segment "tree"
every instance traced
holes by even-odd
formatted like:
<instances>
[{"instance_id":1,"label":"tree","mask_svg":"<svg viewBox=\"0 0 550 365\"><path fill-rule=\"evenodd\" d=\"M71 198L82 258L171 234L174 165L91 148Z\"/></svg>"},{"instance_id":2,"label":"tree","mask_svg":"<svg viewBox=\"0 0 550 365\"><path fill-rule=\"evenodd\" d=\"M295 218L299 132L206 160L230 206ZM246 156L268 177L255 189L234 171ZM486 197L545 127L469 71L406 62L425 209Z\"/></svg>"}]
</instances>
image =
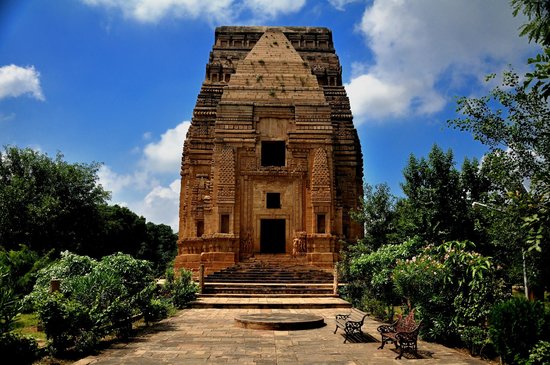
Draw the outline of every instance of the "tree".
<instances>
[{"instance_id":1,"label":"tree","mask_svg":"<svg viewBox=\"0 0 550 365\"><path fill-rule=\"evenodd\" d=\"M398 211L400 215L400 226L405 235L409 237L418 236L422 237L425 241L439 244L444 241L455 239L467 239L465 232L472 231L471 224L467 218L467 209L461 184L460 173L455 167L454 157L451 150L445 152L438 146L434 145L427 158L417 158L411 155L408 163L403 172L405 180L401 185L406 198L398 204Z\"/></svg>"},{"instance_id":2,"label":"tree","mask_svg":"<svg viewBox=\"0 0 550 365\"><path fill-rule=\"evenodd\" d=\"M59 250L68 249L76 251L83 247L93 243L100 218L99 206L105 203L109 195L98 183L97 172L100 164L95 163L89 164L69 163L63 160L63 155L59 154L53 159L42 153L28 148L6 147L0 153L0 245L6 249L15 249L21 244L25 244L31 249L42 253L54 248Z\"/></svg>"},{"instance_id":3,"label":"tree","mask_svg":"<svg viewBox=\"0 0 550 365\"><path fill-rule=\"evenodd\" d=\"M364 187L364 195L361 199L361 209L357 211L352 211L352 218L357 221L363 224L365 228L365 235L361 242L373 251L386 244L396 244L402 242L397 231L396 206L397 198L391 194L389 186L385 183L374 187L366 183Z\"/></svg>"},{"instance_id":4,"label":"tree","mask_svg":"<svg viewBox=\"0 0 550 365\"><path fill-rule=\"evenodd\" d=\"M528 22L521 27L520 35L528 37L529 42L533 41L543 46L543 51L535 57L528 60L528 63L534 65L534 70L526 74L524 85L526 89L530 84L536 92L541 94L541 97L547 100L550 95L550 2L538 0L512 0L513 15L516 16L521 13L528 18Z\"/></svg>"}]
</instances>

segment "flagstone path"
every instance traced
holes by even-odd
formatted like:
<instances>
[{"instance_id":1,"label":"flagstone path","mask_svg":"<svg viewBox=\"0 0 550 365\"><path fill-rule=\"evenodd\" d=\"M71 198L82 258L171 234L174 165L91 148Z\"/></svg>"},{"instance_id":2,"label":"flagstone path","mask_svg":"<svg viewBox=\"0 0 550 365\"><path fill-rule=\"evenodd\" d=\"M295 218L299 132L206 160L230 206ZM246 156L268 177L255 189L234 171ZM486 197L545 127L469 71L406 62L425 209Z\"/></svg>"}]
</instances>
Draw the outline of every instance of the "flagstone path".
<instances>
[{"instance_id":1,"label":"flagstone path","mask_svg":"<svg viewBox=\"0 0 550 365\"><path fill-rule=\"evenodd\" d=\"M184 364L188 365L201 364L281 365L286 364L359 364L488 364L483 361L440 345L419 341L420 359L404 358L400 360L395 360L396 353L391 350L393 345L378 351L379 338L375 329L380 323L367 318L363 327L364 335L344 344L341 330L334 334L334 318L336 313L345 313L349 310L344 308L316 309L242 309L191 308L180 311L177 315L165 320L143 332L129 342L116 344L99 354L82 359L76 365ZM300 313L324 316L326 327L308 330L288 331L260 330L242 328L235 324L234 318L238 315L257 313Z\"/></svg>"}]
</instances>

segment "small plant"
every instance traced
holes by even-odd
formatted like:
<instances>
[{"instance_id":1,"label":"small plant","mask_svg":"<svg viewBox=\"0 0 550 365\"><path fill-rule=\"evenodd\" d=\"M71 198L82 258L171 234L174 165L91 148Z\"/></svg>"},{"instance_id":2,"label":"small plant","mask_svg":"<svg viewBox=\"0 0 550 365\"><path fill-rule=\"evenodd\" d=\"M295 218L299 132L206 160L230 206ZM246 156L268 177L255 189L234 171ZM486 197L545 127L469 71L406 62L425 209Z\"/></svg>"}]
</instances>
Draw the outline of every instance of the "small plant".
<instances>
[{"instance_id":1,"label":"small plant","mask_svg":"<svg viewBox=\"0 0 550 365\"><path fill-rule=\"evenodd\" d=\"M257 75L256 78L256 82L258 83L262 82L263 78L263 76L261 75Z\"/></svg>"},{"instance_id":2,"label":"small plant","mask_svg":"<svg viewBox=\"0 0 550 365\"><path fill-rule=\"evenodd\" d=\"M274 97L276 96L276 93L274 89L271 89L269 93L269 96Z\"/></svg>"},{"instance_id":3,"label":"small plant","mask_svg":"<svg viewBox=\"0 0 550 365\"><path fill-rule=\"evenodd\" d=\"M264 66L265 65L265 61L262 59L261 59L258 61L260 65Z\"/></svg>"}]
</instances>

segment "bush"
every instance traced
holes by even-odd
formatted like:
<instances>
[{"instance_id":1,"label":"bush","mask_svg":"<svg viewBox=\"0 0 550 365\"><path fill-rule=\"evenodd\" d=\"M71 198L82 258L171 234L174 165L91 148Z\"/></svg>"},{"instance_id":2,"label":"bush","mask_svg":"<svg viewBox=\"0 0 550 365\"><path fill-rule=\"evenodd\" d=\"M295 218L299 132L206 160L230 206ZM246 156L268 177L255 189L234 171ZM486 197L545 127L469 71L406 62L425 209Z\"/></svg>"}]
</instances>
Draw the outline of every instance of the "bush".
<instances>
[{"instance_id":1,"label":"bush","mask_svg":"<svg viewBox=\"0 0 550 365\"><path fill-rule=\"evenodd\" d=\"M545 312L544 306L542 302L532 302L522 298L513 298L496 304L491 311L489 333L496 350L502 358L505 363L521 363L527 360L531 349L540 340L548 340L548 329L550 326L549 314ZM545 345L540 345L542 349Z\"/></svg>"},{"instance_id":2,"label":"bush","mask_svg":"<svg viewBox=\"0 0 550 365\"><path fill-rule=\"evenodd\" d=\"M143 314L148 322L160 319L167 314L167 309L154 299L155 289L150 262L135 259L128 255L119 253L103 257L100 262L86 257L64 252L60 260L40 272L34 290L28 297L37 309L46 334L51 343L50 347L53 353L59 353L71 348L81 353L87 352L94 348L103 337L111 333L120 338L127 338L131 333L133 317ZM52 278L61 279L61 287L58 293L50 294L48 289Z\"/></svg>"},{"instance_id":3,"label":"bush","mask_svg":"<svg viewBox=\"0 0 550 365\"><path fill-rule=\"evenodd\" d=\"M493 303L504 297L502 284L496 275L496 269L492 263L491 258L483 256L473 250L474 246L471 242L450 241L438 246L428 246L418 255L411 259L399 261L393 272L393 278L397 292L407 300L409 306L417 307L417 312L423 320L422 334L425 339L455 345L465 344L474 354L482 350L487 341L486 323Z\"/></svg>"},{"instance_id":4,"label":"bush","mask_svg":"<svg viewBox=\"0 0 550 365\"><path fill-rule=\"evenodd\" d=\"M181 309L185 307L188 303L196 298L196 294L198 290L198 286L192 279L192 272L181 268L176 276L171 268L169 268L166 273L166 280L167 278L165 289L166 295L171 299L172 303L176 308Z\"/></svg>"},{"instance_id":5,"label":"bush","mask_svg":"<svg viewBox=\"0 0 550 365\"><path fill-rule=\"evenodd\" d=\"M340 266L342 278L347 284L344 294L348 300L350 300L354 306L361 306L363 300L375 299L385 305L389 317L393 317L393 308L394 304L401 304L399 296L395 292L392 278L394 269L399 259L405 259L413 255L419 242L413 239L399 245L387 244L372 252L366 247L350 247L350 251L344 253L344 263Z\"/></svg>"},{"instance_id":6,"label":"bush","mask_svg":"<svg viewBox=\"0 0 550 365\"><path fill-rule=\"evenodd\" d=\"M40 357L40 354L37 342L33 338L21 336L13 333L4 333L0 335L0 353L2 357L2 362L8 364L19 364L24 365L31 364Z\"/></svg>"},{"instance_id":7,"label":"bush","mask_svg":"<svg viewBox=\"0 0 550 365\"><path fill-rule=\"evenodd\" d=\"M530 351L528 361L527 359L526 365L545 365L550 364L550 342L546 341L539 341Z\"/></svg>"}]
</instances>

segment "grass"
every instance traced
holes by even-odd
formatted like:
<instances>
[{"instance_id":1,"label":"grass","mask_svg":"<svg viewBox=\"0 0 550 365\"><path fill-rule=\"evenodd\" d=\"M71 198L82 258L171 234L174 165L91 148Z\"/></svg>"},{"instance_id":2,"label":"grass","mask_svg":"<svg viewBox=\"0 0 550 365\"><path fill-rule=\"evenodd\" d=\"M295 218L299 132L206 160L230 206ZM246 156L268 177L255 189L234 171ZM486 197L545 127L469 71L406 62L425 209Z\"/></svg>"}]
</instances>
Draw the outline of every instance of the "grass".
<instances>
[{"instance_id":1,"label":"grass","mask_svg":"<svg viewBox=\"0 0 550 365\"><path fill-rule=\"evenodd\" d=\"M17 318L14 328L14 332L26 336L32 337L37 340L40 346L44 345L46 341L46 334L38 329L38 317L36 313L31 313L29 314L20 314Z\"/></svg>"}]
</instances>

